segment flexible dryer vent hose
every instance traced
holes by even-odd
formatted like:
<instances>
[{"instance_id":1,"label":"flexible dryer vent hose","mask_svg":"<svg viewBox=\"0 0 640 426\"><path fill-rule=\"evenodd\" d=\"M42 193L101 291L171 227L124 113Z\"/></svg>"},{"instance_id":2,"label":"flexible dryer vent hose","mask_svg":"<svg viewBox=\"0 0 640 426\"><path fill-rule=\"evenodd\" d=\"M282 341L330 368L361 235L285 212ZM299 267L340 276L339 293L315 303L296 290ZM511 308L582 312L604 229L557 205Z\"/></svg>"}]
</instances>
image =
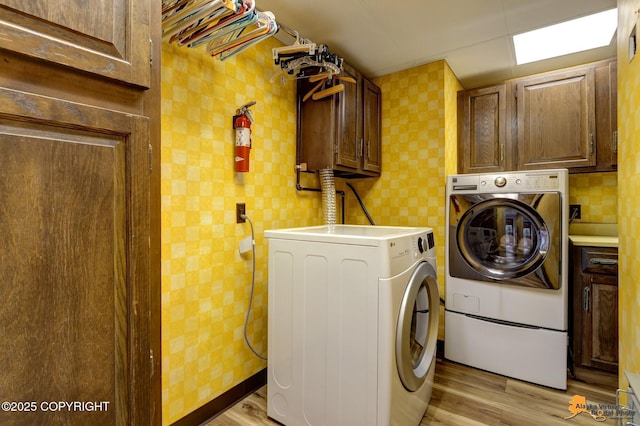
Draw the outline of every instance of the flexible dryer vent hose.
<instances>
[{"instance_id":1,"label":"flexible dryer vent hose","mask_svg":"<svg viewBox=\"0 0 640 426\"><path fill-rule=\"evenodd\" d=\"M332 224L336 224L336 195L334 174L332 169L323 169L319 171L319 175L322 192L322 204L324 224L330 225Z\"/></svg>"}]
</instances>

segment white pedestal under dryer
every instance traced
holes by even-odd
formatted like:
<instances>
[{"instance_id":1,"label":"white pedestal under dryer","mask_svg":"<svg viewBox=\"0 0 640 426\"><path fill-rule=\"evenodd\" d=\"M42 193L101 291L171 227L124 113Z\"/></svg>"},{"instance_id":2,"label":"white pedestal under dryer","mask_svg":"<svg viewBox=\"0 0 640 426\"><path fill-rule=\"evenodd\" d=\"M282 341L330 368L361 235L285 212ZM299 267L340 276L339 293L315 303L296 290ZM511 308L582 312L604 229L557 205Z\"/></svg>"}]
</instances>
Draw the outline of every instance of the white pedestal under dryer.
<instances>
[{"instance_id":1,"label":"white pedestal under dryer","mask_svg":"<svg viewBox=\"0 0 640 426\"><path fill-rule=\"evenodd\" d=\"M350 225L326 225L324 226L264 231L269 241L268 374L267 410L270 417L286 425L364 425L418 425L427 409L432 391L439 317L439 301L433 232L430 228L377 227Z\"/></svg>"}]
</instances>

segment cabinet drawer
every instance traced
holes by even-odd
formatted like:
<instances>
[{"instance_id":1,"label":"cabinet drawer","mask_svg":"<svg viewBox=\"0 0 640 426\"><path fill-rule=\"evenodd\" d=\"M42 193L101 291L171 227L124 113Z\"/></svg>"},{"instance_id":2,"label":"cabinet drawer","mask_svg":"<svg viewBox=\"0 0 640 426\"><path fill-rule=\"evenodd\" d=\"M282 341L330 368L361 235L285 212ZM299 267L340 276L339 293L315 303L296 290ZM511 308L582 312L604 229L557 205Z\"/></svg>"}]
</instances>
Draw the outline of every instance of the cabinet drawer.
<instances>
[{"instance_id":1,"label":"cabinet drawer","mask_svg":"<svg viewBox=\"0 0 640 426\"><path fill-rule=\"evenodd\" d=\"M581 249L581 265L583 273L600 274L613 274L617 275L618 269L618 256L616 248L599 248L592 247Z\"/></svg>"}]
</instances>

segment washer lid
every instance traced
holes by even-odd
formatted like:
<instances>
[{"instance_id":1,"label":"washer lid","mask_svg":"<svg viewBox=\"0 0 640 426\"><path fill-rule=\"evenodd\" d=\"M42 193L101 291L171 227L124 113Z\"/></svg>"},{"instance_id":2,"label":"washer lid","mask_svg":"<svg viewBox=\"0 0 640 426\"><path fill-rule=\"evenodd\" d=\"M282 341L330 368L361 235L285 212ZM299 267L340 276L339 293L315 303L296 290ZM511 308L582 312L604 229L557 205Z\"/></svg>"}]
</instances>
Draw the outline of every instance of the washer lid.
<instances>
[{"instance_id":1,"label":"washer lid","mask_svg":"<svg viewBox=\"0 0 640 426\"><path fill-rule=\"evenodd\" d=\"M379 245L380 241L398 237L422 234L432 232L430 228L406 227L350 225L336 224L334 225L326 225L307 227L282 229L278 230L266 230L264 234L266 238L273 238L341 243L368 245Z\"/></svg>"}]
</instances>

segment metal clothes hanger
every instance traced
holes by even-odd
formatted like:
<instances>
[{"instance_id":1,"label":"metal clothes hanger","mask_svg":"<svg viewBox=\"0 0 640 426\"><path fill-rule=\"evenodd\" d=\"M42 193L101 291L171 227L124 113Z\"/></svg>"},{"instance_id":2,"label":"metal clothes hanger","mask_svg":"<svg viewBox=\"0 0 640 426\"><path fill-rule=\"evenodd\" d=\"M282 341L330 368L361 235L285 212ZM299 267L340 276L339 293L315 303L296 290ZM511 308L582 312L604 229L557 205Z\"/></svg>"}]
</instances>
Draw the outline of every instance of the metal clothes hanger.
<instances>
[{"instance_id":1,"label":"metal clothes hanger","mask_svg":"<svg viewBox=\"0 0 640 426\"><path fill-rule=\"evenodd\" d=\"M274 15L270 12L265 12L257 11L257 20L254 25L244 27L238 30L224 38L219 38L209 43L208 48L208 53L212 56L218 56L220 60L224 60L269 37L277 32L278 26Z\"/></svg>"},{"instance_id":2,"label":"metal clothes hanger","mask_svg":"<svg viewBox=\"0 0 640 426\"><path fill-rule=\"evenodd\" d=\"M205 43L209 43L215 39L227 36L227 35L257 22L258 18L255 8L255 2L251 0L245 0L238 3L239 6L235 14L223 17L219 20L212 23L189 38L182 41L182 45L186 45L189 47L197 47Z\"/></svg>"}]
</instances>

